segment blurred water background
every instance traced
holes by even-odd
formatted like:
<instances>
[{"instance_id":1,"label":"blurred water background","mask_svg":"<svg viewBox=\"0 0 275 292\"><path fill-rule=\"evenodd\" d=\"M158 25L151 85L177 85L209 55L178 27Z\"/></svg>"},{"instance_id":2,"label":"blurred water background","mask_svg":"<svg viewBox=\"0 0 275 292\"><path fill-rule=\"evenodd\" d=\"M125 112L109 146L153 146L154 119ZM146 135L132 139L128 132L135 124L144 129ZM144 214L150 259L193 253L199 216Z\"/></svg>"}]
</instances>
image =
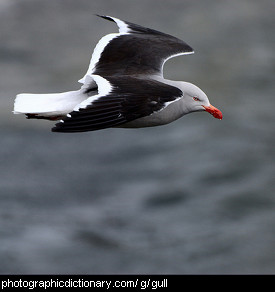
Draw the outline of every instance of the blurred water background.
<instances>
[{"instance_id":1,"label":"blurred water background","mask_svg":"<svg viewBox=\"0 0 275 292\"><path fill-rule=\"evenodd\" d=\"M211 0L142 0L136 1L108 0L0 0L0 162L0 273L24 274L41 273L82 273L86 274L123 273L214 274L275 273L275 156L274 39L274 14L275 4L273 0L233 0L229 1ZM14 96L22 92L58 92L79 89L78 81L86 72L93 48L101 36L117 30L114 24L95 17L95 13L110 15L175 35L184 40L195 49L195 54L170 60L165 67L165 78L189 81L201 87L207 94L212 104L223 112L225 118L220 122L206 113L193 113L167 126L144 129L112 129L80 134L59 134L50 132L52 123L48 121L25 120L23 116L12 114Z\"/></svg>"}]
</instances>

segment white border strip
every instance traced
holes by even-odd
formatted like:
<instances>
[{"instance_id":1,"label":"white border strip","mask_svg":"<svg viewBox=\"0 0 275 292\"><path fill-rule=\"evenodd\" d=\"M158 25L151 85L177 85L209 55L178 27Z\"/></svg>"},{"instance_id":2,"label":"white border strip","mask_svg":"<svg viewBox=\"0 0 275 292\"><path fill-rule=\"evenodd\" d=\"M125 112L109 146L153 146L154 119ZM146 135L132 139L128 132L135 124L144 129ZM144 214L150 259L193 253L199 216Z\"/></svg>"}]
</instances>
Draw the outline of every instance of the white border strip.
<instances>
[{"instance_id":1,"label":"white border strip","mask_svg":"<svg viewBox=\"0 0 275 292\"><path fill-rule=\"evenodd\" d=\"M180 56L184 55L193 54L194 54L194 51L189 51L191 52L185 52L179 53L172 55L165 59L164 60L162 64L161 71L162 75L163 73L163 68L165 64L169 59Z\"/></svg>"},{"instance_id":2,"label":"white border strip","mask_svg":"<svg viewBox=\"0 0 275 292\"><path fill-rule=\"evenodd\" d=\"M100 39L95 48L92 55L88 69L86 74L78 82L83 84L86 83L86 79L87 75L89 75L93 74L96 65L100 59L102 53L107 45L114 39L120 36L124 35L129 34L130 30L127 24L123 21L119 19L110 16L106 16L114 20L115 21L119 29L119 33L112 33L105 36Z\"/></svg>"},{"instance_id":3,"label":"white border strip","mask_svg":"<svg viewBox=\"0 0 275 292\"><path fill-rule=\"evenodd\" d=\"M100 99L101 97L106 96L112 92L113 88L113 87L109 81L102 77L98 75L91 75L91 76L96 83L98 87L98 94L90 97L79 104L72 110L75 111L79 111L80 108L85 108L90 105L96 100Z\"/></svg>"}]
</instances>

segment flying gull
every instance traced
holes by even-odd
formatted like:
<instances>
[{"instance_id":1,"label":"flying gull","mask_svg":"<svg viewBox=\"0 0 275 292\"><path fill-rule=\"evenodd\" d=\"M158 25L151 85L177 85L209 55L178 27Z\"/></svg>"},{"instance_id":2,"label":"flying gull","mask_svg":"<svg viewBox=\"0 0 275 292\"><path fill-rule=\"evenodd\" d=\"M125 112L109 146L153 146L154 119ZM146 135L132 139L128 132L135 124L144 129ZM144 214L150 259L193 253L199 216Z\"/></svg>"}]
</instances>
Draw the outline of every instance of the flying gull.
<instances>
[{"instance_id":1,"label":"flying gull","mask_svg":"<svg viewBox=\"0 0 275 292\"><path fill-rule=\"evenodd\" d=\"M55 121L60 120L51 131L58 132L81 132L98 130L112 127L131 128L151 127L170 123L189 113L199 111L206 111L218 119L222 119L222 112L211 105L205 93L199 87L187 82L166 80L163 76L163 67L165 62L172 57L194 53L193 49L184 42L170 35L109 16L99 16L105 19L115 22L119 29L119 33L112 33L101 38L94 50L87 72L83 78L78 81L83 84L79 90L52 94L33 94L25 93L17 95L14 105L14 114L25 114L30 119L45 119Z\"/></svg>"}]
</instances>

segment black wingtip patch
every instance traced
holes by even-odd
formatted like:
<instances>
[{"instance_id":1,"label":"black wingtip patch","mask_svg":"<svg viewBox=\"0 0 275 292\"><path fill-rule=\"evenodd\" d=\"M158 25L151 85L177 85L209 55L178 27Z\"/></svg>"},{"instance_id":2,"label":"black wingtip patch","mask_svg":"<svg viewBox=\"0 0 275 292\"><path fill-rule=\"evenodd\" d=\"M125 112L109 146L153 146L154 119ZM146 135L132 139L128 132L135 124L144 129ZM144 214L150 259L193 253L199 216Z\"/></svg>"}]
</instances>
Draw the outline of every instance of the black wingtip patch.
<instances>
[{"instance_id":1,"label":"black wingtip patch","mask_svg":"<svg viewBox=\"0 0 275 292\"><path fill-rule=\"evenodd\" d=\"M58 132L57 127L54 127L50 130L53 132Z\"/></svg>"},{"instance_id":2,"label":"black wingtip patch","mask_svg":"<svg viewBox=\"0 0 275 292\"><path fill-rule=\"evenodd\" d=\"M53 132L62 132L62 128L61 124L63 123L60 122L56 124L51 130Z\"/></svg>"},{"instance_id":3,"label":"black wingtip patch","mask_svg":"<svg viewBox=\"0 0 275 292\"><path fill-rule=\"evenodd\" d=\"M115 22L113 18L108 16L96 14L96 16L97 16L110 21Z\"/></svg>"}]
</instances>

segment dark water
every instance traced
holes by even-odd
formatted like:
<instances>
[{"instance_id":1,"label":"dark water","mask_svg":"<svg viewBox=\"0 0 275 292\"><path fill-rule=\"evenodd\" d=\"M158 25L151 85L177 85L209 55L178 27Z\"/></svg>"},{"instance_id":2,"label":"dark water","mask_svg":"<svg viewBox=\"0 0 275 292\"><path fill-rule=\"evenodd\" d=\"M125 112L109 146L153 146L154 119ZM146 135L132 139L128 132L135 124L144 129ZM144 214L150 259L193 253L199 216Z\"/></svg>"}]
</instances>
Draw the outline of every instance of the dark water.
<instances>
[{"instance_id":1,"label":"dark water","mask_svg":"<svg viewBox=\"0 0 275 292\"><path fill-rule=\"evenodd\" d=\"M0 103L1 138L0 147L0 273L225 273L275 273L275 185L274 44L274 1L152 1L84 1L1 0L0 5ZM78 89L77 81L86 72L92 49L101 36L116 29L113 24L96 18L93 13L108 14L158 29L182 38L195 48L196 54L171 60L165 67L166 78L189 81L199 85L208 95L211 103L222 110L224 118L221 122L204 113L191 114L167 126L139 130L113 129L81 134L59 134L50 132L51 123L46 121L31 121L11 114L14 96L20 92L51 92Z\"/></svg>"}]
</instances>

